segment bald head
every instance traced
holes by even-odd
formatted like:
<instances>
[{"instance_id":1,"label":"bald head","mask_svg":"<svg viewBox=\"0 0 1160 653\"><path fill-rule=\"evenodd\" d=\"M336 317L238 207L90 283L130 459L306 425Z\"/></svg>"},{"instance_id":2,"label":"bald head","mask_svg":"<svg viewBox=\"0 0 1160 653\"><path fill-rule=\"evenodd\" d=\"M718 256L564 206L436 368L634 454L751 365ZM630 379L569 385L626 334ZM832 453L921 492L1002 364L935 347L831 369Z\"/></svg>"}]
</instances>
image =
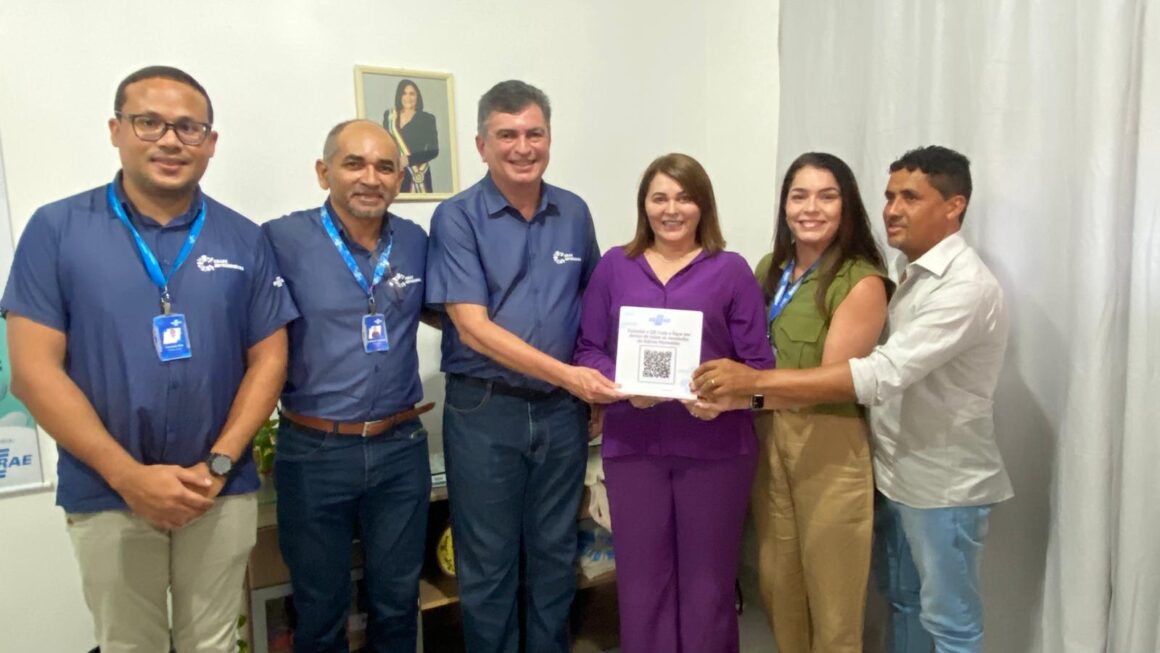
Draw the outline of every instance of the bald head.
<instances>
[{"instance_id":1,"label":"bald head","mask_svg":"<svg viewBox=\"0 0 1160 653\"><path fill-rule=\"evenodd\" d=\"M382 137L390 141L393 147L395 142L385 128L373 121L365 119L354 119L338 123L328 133L324 143L322 158L325 162L330 163L339 146L340 136L350 128L356 128L360 131L373 132L380 132ZM397 146L395 147L396 159L398 158Z\"/></svg>"},{"instance_id":2,"label":"bald head","mask_svg":"<svg viewBox=\"0 0 1160 653\"><path fill-rule=\"evenodd\" d=\"M350 219L381 219L399 191L402 179L399 151L394 140L382 126L369 120L353 120L338 124L329 133L324 144L323 158L316 162L316 171L321 188L329 191L332 204L344 222Z\"/></svg>"}]
</instances>

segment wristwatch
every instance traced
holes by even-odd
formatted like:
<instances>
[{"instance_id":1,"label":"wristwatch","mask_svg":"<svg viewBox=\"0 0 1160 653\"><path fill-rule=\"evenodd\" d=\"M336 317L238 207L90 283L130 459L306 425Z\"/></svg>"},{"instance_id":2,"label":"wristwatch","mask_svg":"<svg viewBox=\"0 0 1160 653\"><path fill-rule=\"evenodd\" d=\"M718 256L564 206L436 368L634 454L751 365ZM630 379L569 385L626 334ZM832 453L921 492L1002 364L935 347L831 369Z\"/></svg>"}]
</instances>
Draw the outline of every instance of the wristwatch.
<instances>
[{"instance_id":1,"label":"wristwatch","mask_svg":"<svg viewBox=\"0 0 1160 653\"><path fill-rule=\"evenodd\" d=\"M755 394L751 396L750 406L751 410L763 410L765 403L764 395L760 394Z\"/></svg>"},{"instance_id":2,"label":"wristwatch","mask_svg":"<svg viewBox=\"0 0 1160 653\"><path fill-rule=\"evenodd\" d=\"M218 478L225 478L229 476L233 470L234 466L234 461L227 455L215 452L211 452L206 459L205 462L211 474Z\"/></svg>"}]
</instances>

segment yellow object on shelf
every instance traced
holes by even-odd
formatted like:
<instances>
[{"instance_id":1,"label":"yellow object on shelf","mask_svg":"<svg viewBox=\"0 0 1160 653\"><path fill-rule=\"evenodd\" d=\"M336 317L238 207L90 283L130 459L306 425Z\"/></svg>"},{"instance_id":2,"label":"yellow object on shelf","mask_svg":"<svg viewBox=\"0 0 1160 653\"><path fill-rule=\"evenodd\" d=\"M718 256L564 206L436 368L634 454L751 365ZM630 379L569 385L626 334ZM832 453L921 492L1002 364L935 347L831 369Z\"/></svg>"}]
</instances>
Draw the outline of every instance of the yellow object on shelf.
<instances>
[{"instance_id":1,"label":"yellow object on shelf","mask_svg":"<svg viewBox=\"0 0 1160 653\"><path fill-rule=\"evenodd\" d=\"M451 528L449 524L444 530L439 539L437 546L436 556L438 565L441 571L449 576L455 577L455 563Z\"/></svg>"}]
</instances>

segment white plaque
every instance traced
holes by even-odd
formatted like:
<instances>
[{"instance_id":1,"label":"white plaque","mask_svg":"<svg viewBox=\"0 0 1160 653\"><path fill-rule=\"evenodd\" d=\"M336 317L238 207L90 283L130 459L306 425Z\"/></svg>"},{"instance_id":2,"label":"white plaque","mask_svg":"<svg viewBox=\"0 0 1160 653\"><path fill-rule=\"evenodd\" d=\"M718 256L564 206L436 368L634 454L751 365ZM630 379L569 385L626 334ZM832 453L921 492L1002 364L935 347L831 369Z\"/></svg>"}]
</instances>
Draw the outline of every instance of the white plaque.
<instances>
[{"instance_id":1,"label":"white plaque","mask_svg":"<svg viewBox=\"0 0 1160 653\"><path fill-rule=\"evenodd\" d=\"M684 399L695 399L690 389L692 373L700 363L703 314L699 311L693 311L623 306L620 311L615 380L623 393L630 395Z\"/></svg>"}]
</instances>

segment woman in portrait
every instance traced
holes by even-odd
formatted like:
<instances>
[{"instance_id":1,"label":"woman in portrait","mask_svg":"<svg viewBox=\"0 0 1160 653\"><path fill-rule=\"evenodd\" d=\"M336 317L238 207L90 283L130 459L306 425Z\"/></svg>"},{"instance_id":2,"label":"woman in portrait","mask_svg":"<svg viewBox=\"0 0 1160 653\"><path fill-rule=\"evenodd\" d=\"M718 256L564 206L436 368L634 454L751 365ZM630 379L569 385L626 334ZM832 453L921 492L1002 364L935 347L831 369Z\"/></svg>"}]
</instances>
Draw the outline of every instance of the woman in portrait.
<instances>
[{"instance_id":1,"label":"woman in portrait","mask_svg":"<svg viewBox=\"0 0 1160 653\"><path fill-rule=\"evenodd\" d=\"M439 152L435 117L424 110L422 94L415 82L409 79L402 79L397 86L393 107L385 111L383 124L395 141L399 151L404 173L400 193L432 193L432 179L429 162L438 156Z\"/></svg>"},{"instance_id":2,"label":"woman in portrait","mask_svg":"<svg viewBox=\"0 0 1160 653\"><path fill-rule=\"evenodd\" d=\"M853 402L759 413L756 421L761 450L751 501L757 533L759 583L780 653L850 653L862 651L863 614L870 565L874 493L868 427L861 408ZM781 187L773 251L761 260L755 270L768 306L768 327L779 369L809 368L868 355L877 343L886 320L888 293L891 289L853 173L841 159L826 153L805 153L790 164Z\"/></svg>"},{"instance_id":3,"label":"woman in portrait","mask_svg":"<svg viewBox=\"0 0 1160 653\"><path fill-rule=\"evenodd\" d=\"M696 403L637 396L607 406L604 412L603 435L604 470L611 511L617 567L622 652L676 651L725 653L739 651L734 589L744 519L757 458L753 418L748 409L724 411ZM767 338L762 293L745 260L736 253L725 251L710 180L699 162L683 154L667 154L650 163L638 188L636 233L629 244L612 248L599 262L584 293L575 363L595 369L614 380L620 307L633 306L701 311L703 315L701 361L725 357L764 370L774 364Z\"/></svg>"}]
</instances>

